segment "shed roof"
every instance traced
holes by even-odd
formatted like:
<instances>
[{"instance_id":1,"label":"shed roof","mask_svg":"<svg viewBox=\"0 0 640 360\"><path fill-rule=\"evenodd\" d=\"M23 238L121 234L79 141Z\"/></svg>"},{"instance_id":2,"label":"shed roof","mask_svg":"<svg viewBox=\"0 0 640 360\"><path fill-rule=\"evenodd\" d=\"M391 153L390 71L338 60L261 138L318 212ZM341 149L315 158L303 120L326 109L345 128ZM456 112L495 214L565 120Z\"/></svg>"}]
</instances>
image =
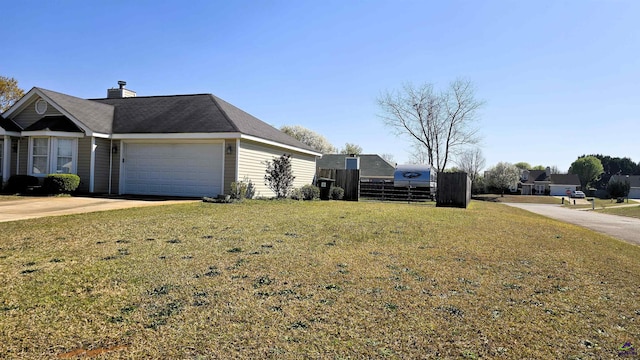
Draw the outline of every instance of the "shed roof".
<instances>
[{"instance_id":1,"label":"shed roof","mask_svg":"<svg viewBox=\"0 0 640 360\"><path fill-rule=\"evenodd\" d=\"M376 154L363 154L356 156L360 158L360 177L386 177L393 178L395 169L395 166L383 158ZM321 169L345 169L345 158L351 157L349 155L341 154L324 154L321 158L316 161L316 166Z\"/></svg>"}]
</instances>

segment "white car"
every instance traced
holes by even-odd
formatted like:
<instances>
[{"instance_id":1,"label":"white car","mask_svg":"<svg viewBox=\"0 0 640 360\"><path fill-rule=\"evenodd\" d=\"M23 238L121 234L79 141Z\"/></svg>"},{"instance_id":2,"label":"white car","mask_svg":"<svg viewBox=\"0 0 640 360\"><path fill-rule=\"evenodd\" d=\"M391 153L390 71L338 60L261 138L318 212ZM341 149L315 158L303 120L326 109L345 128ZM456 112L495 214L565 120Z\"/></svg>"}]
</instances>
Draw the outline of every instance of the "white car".
<instances>
[{"instance_id":1,"label":"white car","mask_svg":"<svg viewBox=\"0 0 640 360\"><path fill-rule=\"evenodd\" d=\"M571 192L571 197L574 198L585 198L585 196L584 192L576 190L575 190Z\"/></svg>"}]
</instances>

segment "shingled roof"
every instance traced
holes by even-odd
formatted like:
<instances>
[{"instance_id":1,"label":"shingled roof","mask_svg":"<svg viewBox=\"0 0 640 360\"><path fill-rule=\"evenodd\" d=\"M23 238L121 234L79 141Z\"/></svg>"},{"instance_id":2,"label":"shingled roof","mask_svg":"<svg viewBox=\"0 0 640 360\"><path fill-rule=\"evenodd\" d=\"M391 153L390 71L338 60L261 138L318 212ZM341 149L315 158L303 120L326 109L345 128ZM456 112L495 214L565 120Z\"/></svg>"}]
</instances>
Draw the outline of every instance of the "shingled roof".
<instances>
[{"instance_id":1,"label":"shingled roof","mask_svg":"<svg viewBox=\"0 0 640 360\"><path fill-rule=\"evenodd\" d=\"M40 88L36 88L45 96L65 110L69 114L88 128L95 132L108 134L112 132L112 126L114 115L114 107L94 101L79 98L49 90Z\"/></svg>"},{"instance_id":2,"label":"shingled roof","mask_svg":"<svg viewBox=\"0 0 640 360\"><path fill-rule=\"evenodd\" d=\"M631 187L635 188L640 187L640 175L613 175L610 179L609 183L614 182L624 182L629 181L630 187Z\"/></svg>"},{"instance_id":3,"label":"shingled roof","mask_svg":"<svg viewBox=\"0 0 640 360\"><path fill-rule=\"evenodd\" d=\"M394 177L395 166L383 158L376 154L364 154L356 156L360 158L360 177ZM349 157L349 155L341 154L324 154L321 158L316 160L316 166L321 169L345 169L345 158Z\"/></svg>"},{"instance_id":4,"label":"shingled roof","mask_svg":"<svg viewBox=\"0 0 640 360\"><path fill-rule=\"evenodd\" d=\"M181 95L96 99L90 100L101 104L113 106L115 110L113 124L113 134L142 133L240 133L283 144L307 150L315 151L313 148L289 136L251 115L215 96L210 94L195 94L191 95Z\"/></svg>"},{"instance_id":5,"label":"shingled roof","mask_svg":"<svg viewBox=\"0 0 640 360\"><path fill-rule=\"evenodd\" d=\"M534 184L534 182L539 181L548 181L547 175L545 170L528 170L529 174L527 180L521 182L524 184Z\"/></svg>"},{"instance_id":6,"label":"shingled roof","mask_svg":"<svg viewBox=\"0 0 640 360\"><path fill-rule=\"evenodd\" d=\"M560 185L581 185L579 178L577 174L551 174L550 176L551 184Z\"/></svg>"}]
</instances>

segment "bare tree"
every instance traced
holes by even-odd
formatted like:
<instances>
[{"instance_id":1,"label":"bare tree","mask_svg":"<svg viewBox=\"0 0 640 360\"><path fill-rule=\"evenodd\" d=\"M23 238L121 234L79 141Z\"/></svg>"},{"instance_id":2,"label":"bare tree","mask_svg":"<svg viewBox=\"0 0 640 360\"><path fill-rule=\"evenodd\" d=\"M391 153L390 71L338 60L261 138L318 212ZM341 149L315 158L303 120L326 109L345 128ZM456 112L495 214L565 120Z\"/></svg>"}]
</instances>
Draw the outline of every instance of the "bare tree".
<instances>
[{"instance_id":1,"label":"bare tree","mask_svg":"<svg viewBox=\"0 0 640 360\"><path fill-rule=\"evenodd\" d=\"M482 153L482 150L478 147L473 148L464 150L457 158L456 163L460 170L466 172L469 176L472 182L475 183L479 175L481 170L485 167L486 163L485 159Z\"/></svg>"},{"instance_id":2,"label":"bare tree","mask_svg":"<svg viewBox=\"0 0 640 360\"><path fill-rule=\"evenodd\" d=\"M389 153L383 153L379 156L388 162L392 164L395 164L395 159L393 154Z\"/></svg>"},{"instance_id":3,"label":"bare tree","mask_svg":"<svg viewBox=\"0 0 640 360\"><path fill-rule=\"evenodd\" d=\"M429 156L427 151L425 147L420 142L414 141L410 155L409 163L414 164L430 164L429 160Z\"/></svg>"},{"instance_id":4,"label":"bare tree","mask_svg":"<svg viewBox=\"0 0 640 360\"><path fill-rule=\"evenodd\" d=\"M378 98L377 102L382 112L379 116L383 119L384 123L395 130L396 135L407 135L426 151L427 162L439 171L444 170L452 156L466 146L478 144L480 138L475 123L477 119L477 112L484 103L475 99L474 89L470 81L458 79L450 84L447 90L439 93L435 91L432 84L426 83L418 87L406 83L400 91L387 91Z\"/></svg>"}]
</instances>

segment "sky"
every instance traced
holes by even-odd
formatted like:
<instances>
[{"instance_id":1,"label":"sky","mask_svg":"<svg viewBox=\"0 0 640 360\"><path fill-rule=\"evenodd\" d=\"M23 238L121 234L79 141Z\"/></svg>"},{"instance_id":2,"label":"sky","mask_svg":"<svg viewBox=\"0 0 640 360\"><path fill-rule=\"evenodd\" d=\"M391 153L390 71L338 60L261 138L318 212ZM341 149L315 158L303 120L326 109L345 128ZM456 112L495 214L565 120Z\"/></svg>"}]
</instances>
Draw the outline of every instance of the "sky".
<instances>
[{"instance_id":1,"label":"sky","mask_svg":"<svg viewBox=\"0 0 640 360\"><path fill-rule=\"evenodd\" d=\"M527 162L533 165L555 166L564 171L582 154L600 154L640 161L640 25L640 0L489 0L413 1L343 0L125 1L24 1L5 2L2 7L3 40L0 75L15 78L26 92L35 86L83 98L102 98L121 79L140 96L211 93L274 126L301 125L326 137L337 148L349 143L359 144L367 154L392 154L398 164L409 162L412 148L408 137L397 136L382 121L376 100L384 92L399 89L406 83L429 83L442 90L459 77L473 82L476 99L484 102L476 122L482 137L481 147L488 168L499 162Z\"/></svg>"}]
</instances>

